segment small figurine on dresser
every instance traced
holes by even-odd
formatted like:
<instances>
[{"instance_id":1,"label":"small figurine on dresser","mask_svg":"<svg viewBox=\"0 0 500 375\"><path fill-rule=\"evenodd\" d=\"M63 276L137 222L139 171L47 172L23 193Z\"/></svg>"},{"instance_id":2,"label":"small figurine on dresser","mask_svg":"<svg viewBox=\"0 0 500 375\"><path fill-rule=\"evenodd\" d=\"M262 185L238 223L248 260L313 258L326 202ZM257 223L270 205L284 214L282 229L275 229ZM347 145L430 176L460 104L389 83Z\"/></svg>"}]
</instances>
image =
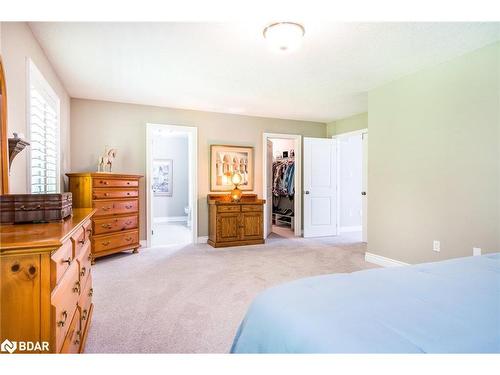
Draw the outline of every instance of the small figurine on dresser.
<instances>
[{"instance_id":1,"label":"small figurine on dresser","mask_svg":"<svg viewBox=\"0 0 500 375\"><path fill-rule=\"evenodd\" d=\"M110 149L106 144L104 154L99 158L98 167L98 172L107 172L111 173L112 171L112 165L115 158L116 158L117 150L116 148L112 148Z\"/></svg>"}]
</instances>

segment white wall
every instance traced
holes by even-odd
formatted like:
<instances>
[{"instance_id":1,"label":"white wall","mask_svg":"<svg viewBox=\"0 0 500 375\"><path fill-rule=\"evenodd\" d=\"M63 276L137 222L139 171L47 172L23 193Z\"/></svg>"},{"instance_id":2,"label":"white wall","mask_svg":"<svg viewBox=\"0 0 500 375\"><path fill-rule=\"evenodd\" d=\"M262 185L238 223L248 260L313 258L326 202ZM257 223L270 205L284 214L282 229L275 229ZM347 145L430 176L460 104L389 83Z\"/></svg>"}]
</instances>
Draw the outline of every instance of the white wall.
<instances>
[{"instance_id":1,"label":"white wall","mask_svg":"<svg viewBox=\"0 0 500 375\"><path fill-rule=\"evenodd\" d=\"M339 224L340 230L351 229L356 229L352 227L361 227L362 223L362 202L361 198L362 182L362 138L361 134L339 137L339 155L340 165L339 170L340 202L340 213Z\"/></svg>"},{"instance_id":2,"label":"white wall","mask_svg":"<svg viewBox=\"0 0 500 375\"><path fill-rule=\"evenodd\" d=\"M60 170L62 183L64 179L64 173L69 172L70 162L70 97L31 31L27 23L21 22L2 22L1 42L2 50L1 49L5 72L7 88L8 130L9 138L14 131L28 136L29 128L26 105L27 101L27 58L31 59L60 99L60 128L61 160ZM28 148L18 155L12 165L9 181L10 193L28 193ZM61 183L61 191L65 184Z\"/></svg>"},{"instance_id":3,"label":"white wall","mask_svg":"<svg viewBox=\"0 0 500 375\"><path fill-rule=\"evenodd\" d=\"M189 203L189 165L188 136L179 136L175 137L155 137L153 140L153 159L173 159L173 179L172 196L152 196L153 214L153 218L161 218L186 216L184 209Z\"/></svg>"}]
</instances>

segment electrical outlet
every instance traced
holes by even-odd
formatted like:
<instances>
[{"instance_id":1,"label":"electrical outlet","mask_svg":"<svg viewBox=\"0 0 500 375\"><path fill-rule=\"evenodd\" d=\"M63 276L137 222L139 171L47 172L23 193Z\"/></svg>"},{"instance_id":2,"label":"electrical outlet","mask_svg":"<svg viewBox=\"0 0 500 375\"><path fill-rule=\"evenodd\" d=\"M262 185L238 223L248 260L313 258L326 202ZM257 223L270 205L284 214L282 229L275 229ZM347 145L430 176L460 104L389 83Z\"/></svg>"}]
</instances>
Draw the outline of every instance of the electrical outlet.
<instances>
[{"instance_id":1,"label":"electrical outlet","mask_svg":"<svg viewBox=\"0 0 500 375\"><path fill-rule=\"evenodd\" d=\"M438 252L440 252L440 241L434 240L433 243L433 251Z\"/></svg>"},{"instance_id":2,"label":"electrical outlet","mask_svg":"<svg viewBox=\"0 0 500 375\"><path fill-rule=\"evenodd\" d=\"M481 256L482 251L481 248L478 248L474 247L473 250L473 256Z\"/></svg>"}]
</instances>

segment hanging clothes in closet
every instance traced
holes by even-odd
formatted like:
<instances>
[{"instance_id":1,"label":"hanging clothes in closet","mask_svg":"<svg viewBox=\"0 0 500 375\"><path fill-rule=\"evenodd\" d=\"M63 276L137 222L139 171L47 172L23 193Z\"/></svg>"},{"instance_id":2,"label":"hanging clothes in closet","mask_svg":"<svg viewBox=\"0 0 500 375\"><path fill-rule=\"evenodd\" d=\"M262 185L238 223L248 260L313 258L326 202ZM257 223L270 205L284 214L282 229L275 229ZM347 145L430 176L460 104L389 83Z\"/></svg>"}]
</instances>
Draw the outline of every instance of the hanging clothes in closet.
<instances>
[{"instance_id":1,"label":"hanging clothes in closet","mask_svg":"<svg viewBox=\"0 0 500 375\"><path fill-rule=\"evenodd\" d=\"M273 163L273 195L278 197L279 196L283 196L294 197L294 180L295 164L293 158L284 158L278 160Z\"/></svg>"},{"instance_id":2,"label":"hanging clothes in closet","mask_svg":"<svg viewBox=\"0 0 500 375\"><path fill-rule=\"evenodd\" d=\"M273 183L272 187L273 197L273 224L283 224L288 225L293 229L294 221L294 196L295 166L294 157L278 158L273 164Z\"/></svg>"}]
</instances>

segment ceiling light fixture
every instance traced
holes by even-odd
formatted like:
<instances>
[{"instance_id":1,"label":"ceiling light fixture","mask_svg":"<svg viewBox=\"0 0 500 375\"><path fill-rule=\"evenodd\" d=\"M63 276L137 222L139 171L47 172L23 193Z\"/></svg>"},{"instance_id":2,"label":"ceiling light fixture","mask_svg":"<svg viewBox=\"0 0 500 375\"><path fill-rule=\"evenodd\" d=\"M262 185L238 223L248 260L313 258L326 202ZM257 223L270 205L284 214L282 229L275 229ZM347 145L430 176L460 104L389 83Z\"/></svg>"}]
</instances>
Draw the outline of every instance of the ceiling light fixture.
<instances>
[{"instance_id":1,"label":"ceiling light fixture","mask_svg":"<svg viewBox=\"0 0 500 375\"><path fill-rule=\"evenodd\" d=\"M305 34L305 29L301 24L293 22L279 22L268 25L263 31L263 35L270 47L281 52L289 52L297 49L300 45Z\"/></svg>"}]
</instances>

